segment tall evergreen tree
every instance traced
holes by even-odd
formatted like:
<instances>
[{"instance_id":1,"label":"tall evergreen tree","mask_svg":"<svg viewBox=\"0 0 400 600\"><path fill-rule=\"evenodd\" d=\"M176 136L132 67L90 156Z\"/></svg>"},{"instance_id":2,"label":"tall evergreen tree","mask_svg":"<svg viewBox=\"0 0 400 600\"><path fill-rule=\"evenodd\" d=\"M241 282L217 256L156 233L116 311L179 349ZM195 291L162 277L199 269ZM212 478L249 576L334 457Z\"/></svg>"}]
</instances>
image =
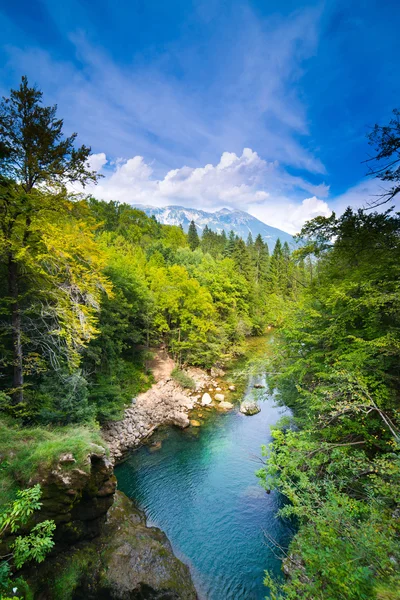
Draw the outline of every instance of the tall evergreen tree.
<instances>
[{"instance_id":1,"label":"tall evergreen tree","mask_svg":"<svg viewBox=\"0 0 400 600\"><path fill-rule=\"evenodd\" d=\"M193 220L190 223L188 231L188 240L189 246L191 250L195 250L200 244L200 240L198 235L196 226Z\"/></svg>"},{"instance_id":2,"label":"tall evergreen tree","mask_svg":"<svg viewBox=\"0 0 400 600\"><path fill-rule=\"evenodd\" d=\"M13 384L15 401L19 403L23 402L23 339L21 305L22 296L21 289L25 275L23 261L30 252L26 249L32 241L36 243L37 232L32 229L32 222L42 208L43 199L35 191L36 187L47 185L54 190L54 186L62 186L69 182L78 182L82 184L98 179L96 173L87 168L87 160L90 154L90 148L85 146L78 148L74 146L76 134L65 138L63 134L63 120L56 117L57 106L47 107L42 106L42 92L33 87L29 87L27 78L23 77L19 89L10 91L10 98L4 98L0 105L0 174L2 181L0 202L3 215L4 254L3 259L7 266L8 294L10 299L11 325L14 359L14 373ZM54 196L51 209L54 215L65 210L65 202L59 201ZM19 184L8 184L7 181L13 180ZM48 197L45 204L52 200Z\"/></svg>"},{"instance_id":3,"label":"tall evergreen tree","mask_svg":"<svg viewBox=\"0 0 400 600\"><path fill-rule=\"evenodd\" d=\"M236 238L235 234L233 230L232 229L229 233L225 246L225 248L224 252L225 256L232 257L235 249L236 242Z\"/></svg>"},{"instance_id":4,"label":"tall evergreen tree","mask_svg":"<svg viewBox=\"0 0 400 600\"><path fill-rule=\"evenodd\" d=\"M268 271L269 265L269 254L268 245L264 243L260 234L258 234L254 243L253 261L255 273L256 282L258 283L261 281L266 279Z\"/></svg>"}]
</instances>

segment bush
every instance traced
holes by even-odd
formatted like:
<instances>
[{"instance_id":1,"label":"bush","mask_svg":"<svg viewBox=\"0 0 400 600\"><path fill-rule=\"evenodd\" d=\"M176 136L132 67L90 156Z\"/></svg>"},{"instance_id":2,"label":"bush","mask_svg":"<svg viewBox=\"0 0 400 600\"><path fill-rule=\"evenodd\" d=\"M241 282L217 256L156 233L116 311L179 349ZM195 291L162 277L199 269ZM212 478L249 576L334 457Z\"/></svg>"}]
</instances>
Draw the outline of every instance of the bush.
<instances>
[{"instance_id":1,"label":"bush","mask_svg":"<svg viewBox=\"0 0 400 600\"><path fill-rule=\"evenodd\" d=\"M196 385L194 380L184 371L177 367L172 371L171 375L174 380L184 388L191 389L195 389Z\"/></svg>"}]
</instances>

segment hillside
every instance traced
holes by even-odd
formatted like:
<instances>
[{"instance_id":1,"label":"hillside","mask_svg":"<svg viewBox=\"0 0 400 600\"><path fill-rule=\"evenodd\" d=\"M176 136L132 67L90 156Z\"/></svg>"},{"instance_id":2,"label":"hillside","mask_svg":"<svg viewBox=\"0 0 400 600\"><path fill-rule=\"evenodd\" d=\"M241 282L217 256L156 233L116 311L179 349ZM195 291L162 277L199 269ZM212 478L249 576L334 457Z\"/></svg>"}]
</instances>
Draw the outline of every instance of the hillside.
<instances>
[{"instance_id":1,"label":"hillside","mask_svg":"<svg viewBox=\"0 0 400 600\"><path fill-rule=\"evenodd\" d=\"M212 213L197 209L178 206L157 207L141 205L136 205L136 207L142 210L149 216L155 216L158 221L163 224L174 225L181 225L186 233L191 219L195 222L200 234L206 225L211 229L219 233L224 230L228 233L232 230L239 236L246 240L250 231L254 240L259 233L272 251L278 238L279 238L283 244L286 240L290 246L294 244L293 237L288 233L276 228L269 226L250 214L239 210L222 209L216 212Z\"/></svg>"}]
</instances>

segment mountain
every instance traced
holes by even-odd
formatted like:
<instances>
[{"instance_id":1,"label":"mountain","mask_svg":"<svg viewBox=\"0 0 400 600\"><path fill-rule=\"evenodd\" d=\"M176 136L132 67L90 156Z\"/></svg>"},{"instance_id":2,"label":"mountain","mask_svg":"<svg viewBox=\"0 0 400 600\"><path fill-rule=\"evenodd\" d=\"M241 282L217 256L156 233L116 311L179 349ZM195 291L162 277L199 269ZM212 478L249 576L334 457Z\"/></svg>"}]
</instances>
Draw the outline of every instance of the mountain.
<instances>
[{"instance_id":1,"label":"mountain","mask_svg":"<svg viewBox=\"0 0 400 600\"><path fill-rule=\"evenodd\" d=\"M149 216L154 216L161 224L178 225L182 225L183 229L187 232L191 219L195 222L197 228L200 236L206 224L212 230L220 233L223 229L228 233L232 230L239 236L246 241L250 231L254 240L259 233L263 239L268 245L271 252L277 240L279 237L282 243L286 241L293 247L294 241L291 235L279 229L269 226L250 214L239 210L231 210L225 208L213 213L206 212L201 210L179 206L156 207L143 205L135 205L135 207L143 211Z\"/></svg>"}]
</instances>

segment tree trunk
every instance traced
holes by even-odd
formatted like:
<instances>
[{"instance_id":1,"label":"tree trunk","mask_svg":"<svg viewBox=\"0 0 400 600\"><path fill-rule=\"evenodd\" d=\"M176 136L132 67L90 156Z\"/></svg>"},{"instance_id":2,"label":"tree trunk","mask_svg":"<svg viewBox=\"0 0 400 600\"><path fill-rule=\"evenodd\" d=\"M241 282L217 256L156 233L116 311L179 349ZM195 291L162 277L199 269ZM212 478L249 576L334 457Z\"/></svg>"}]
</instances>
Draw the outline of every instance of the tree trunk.
<instances>
[{"instance_id":1,"label":"tree trunk","mask_svg":"<svg viewBox=\"0 0 400 600\"><path fill-rule=\"evenodd\" d=\"M13 397L15 403L23 403L23 360L22 337L22 332L21 315L19 303L18 274L18 266L10 254L8 264L9 293L11 298L11 318L12 324L13 362L14 367L13 378L13 386L14 390Z\"/></svg>"}]
</instances>

